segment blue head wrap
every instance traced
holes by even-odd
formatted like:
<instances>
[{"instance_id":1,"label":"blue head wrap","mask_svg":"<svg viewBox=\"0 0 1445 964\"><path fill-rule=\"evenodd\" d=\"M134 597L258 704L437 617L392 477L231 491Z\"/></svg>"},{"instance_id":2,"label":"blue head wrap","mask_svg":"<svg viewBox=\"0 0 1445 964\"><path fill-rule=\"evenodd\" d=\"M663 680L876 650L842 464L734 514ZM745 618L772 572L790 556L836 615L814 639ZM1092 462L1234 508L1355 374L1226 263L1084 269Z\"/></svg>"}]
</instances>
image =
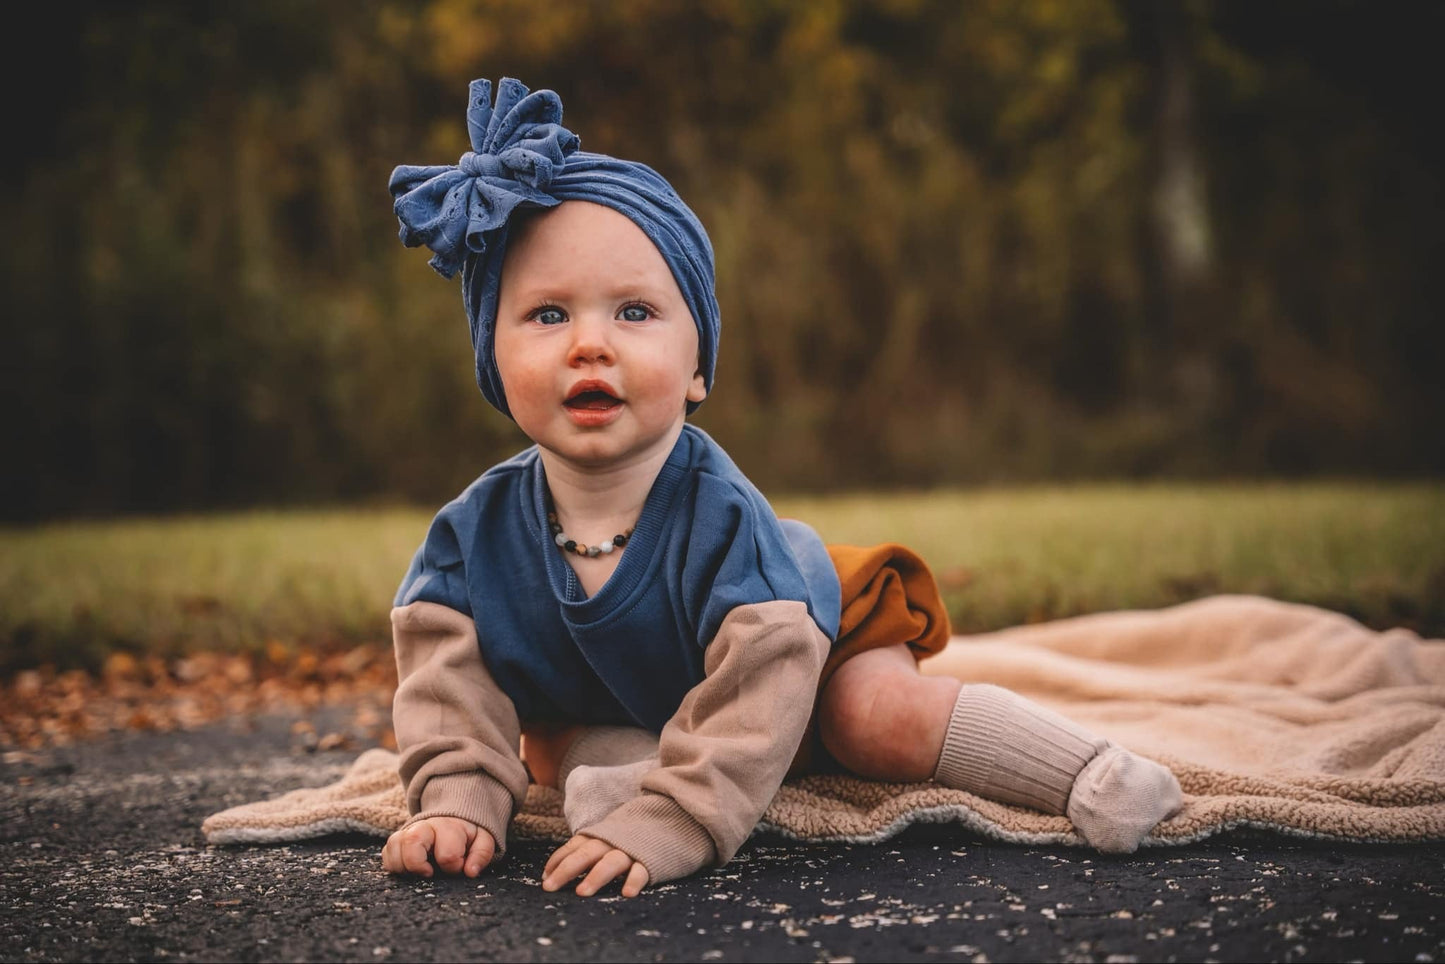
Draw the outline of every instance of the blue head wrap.
<instances>
[{"instance_id":1,"label":"blue head wrap","mask_svg":"<svg viewBox=\"0 0 1445 964\"><path fill-rule=\"evenodd\" d=\"M464 298L476 359L477 382L486 399L505 414L511 415L493 353L496 312L510 217L519 208L551 208L566 200L584 200L610 207L632 220L651 240L667 263L694 318L699 335L699 366L709 391L712 385L720 330L720 314L714 290L713 250L701 222L657 171L643 164L579 150L579 137L561 126L562 104L552 90L531 91L517 80L503 77L493 106L489 80L473 80L466 117L472 147L455 166L397 166L389 181L402 242L409 247L425 245L435 253L428 263L446 279L462 269ZM689 413L699 404L688 402Z\"/></svg>"}]
</instances>

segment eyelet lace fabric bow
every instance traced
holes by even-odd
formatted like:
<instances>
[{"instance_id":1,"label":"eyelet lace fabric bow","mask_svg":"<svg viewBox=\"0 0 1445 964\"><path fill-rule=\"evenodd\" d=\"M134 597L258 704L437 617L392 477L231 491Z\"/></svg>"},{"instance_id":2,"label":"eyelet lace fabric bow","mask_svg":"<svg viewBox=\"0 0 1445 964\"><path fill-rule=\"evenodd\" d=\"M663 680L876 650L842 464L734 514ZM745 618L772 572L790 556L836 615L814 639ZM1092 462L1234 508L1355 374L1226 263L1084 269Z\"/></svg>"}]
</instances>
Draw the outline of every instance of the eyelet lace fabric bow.
<instances>
[{"instance_id":1,"label":"eyelet lace fabric bow","mask_svg":"<svg viewBox=\"0 0 1445 964\"><path fill-rule=\"evenodd\" d=\"M426 246L435 253L428 263L448 280L462 268L469 254L485 254L489 232L504 226L515 208L526 201L548 208L561 202L546 191L571 154L579 150L579 138L561 125L562 105L559 96L551 90L532 91L515 79L501 79L494 108L490 80L478 79L470 83L467 124L473 150L464 154L457 165L397 166L389 181L402 242L409 247Z\"/></svg>"}]
</instances>

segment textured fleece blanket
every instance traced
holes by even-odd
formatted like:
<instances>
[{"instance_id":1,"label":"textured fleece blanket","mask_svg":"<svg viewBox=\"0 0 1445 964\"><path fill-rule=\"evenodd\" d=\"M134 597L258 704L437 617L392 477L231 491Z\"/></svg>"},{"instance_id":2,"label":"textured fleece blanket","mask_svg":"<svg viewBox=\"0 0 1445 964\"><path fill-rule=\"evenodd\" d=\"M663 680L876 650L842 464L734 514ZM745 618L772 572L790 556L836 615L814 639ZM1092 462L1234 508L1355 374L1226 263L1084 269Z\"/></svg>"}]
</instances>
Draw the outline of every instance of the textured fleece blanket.
<instances>
[{"instance_id":1,"label":"textured fleece blanket","mask_svg":"<svg viewBox=\"0 0 1445 964\"><path fill-rule=\"evenodd\" d=\"M1182 844L1242 826L1325 839L1380 842L1445 839L1445 640L1425 640L1405 629L1375 632L1336 612L1252 596L1220 595L1164 609L1105 613L951 639L944 651L922 662L922 671L1010 687L1173 769L1185 791L1183 811L1157 827L1144 846ZM954 822L982 836L1018 843L1084 845L1067 819L1013 807L932 784L886 784L842 776L808 776L783 785L758 828L807 841L876 842L919 822ZM407 818L394 752L374 748L363 753L339 782L221 811L205 820L202 831L211 844L281 842L352 831L386 836ZM519 837L566 838L560 792L533 785L511 831Z\"/></svg>"}]
</instances>

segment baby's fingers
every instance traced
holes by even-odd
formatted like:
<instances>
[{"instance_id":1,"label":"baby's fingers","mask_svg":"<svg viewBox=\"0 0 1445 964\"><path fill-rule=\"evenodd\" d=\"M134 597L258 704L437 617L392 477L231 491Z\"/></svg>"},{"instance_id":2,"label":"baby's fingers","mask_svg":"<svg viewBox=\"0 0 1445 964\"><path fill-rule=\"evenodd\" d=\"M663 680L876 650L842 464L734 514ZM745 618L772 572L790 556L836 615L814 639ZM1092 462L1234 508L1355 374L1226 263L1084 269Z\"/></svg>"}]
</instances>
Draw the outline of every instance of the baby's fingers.
<instances>
[{"instance_id":1,"label":"baby's fingers","mask_svg":"<svg viewBox=\"0 0 1445 964\"><path fill-rule=\"evenodd\" d=\"M489 865L495 854L495 842L492 836L488 831L479 828L467 854L464 871L467 876L474 877Z\"/></svg>"},{"instance_id":2,"label":"baby's fingers","mask_svg":"<svg viewBox=\"0 0 1445 964\"><path fill-rule=\"evenodd\" d=\"M393 834L383 851L383 868L392 873L413 873L425 877L433 876L433 869L428 858L429 852L435 840L432 828L425 823L419 823Z\"/></svg>"},{"instance_id":3,"label":"baby's fingers","mask_svg":"<svg viewBox=\"0 0 1445 964\"><path fill-rule=\"evenodd\" d=\"M451 821L438 821L434 829L434 842L432 846L432 853L437 867L448 873L458 873L464 868L464 859L468 853L468 844L467 833L463 826Z\"/></svg>"},{"instance_id":4,"label":"baby's fingers","mask_svg":"<svg viewBox=\"0 0 1445 964\"><path fill-rule=\"evenodd\" d=\"M542 884L544 891L557 891L568 882L590 869L605 855L612 849L608 843L591 838L573 838L581 839L582 843L567 854L549 871L545 872Z\"/></svg>"},{"instance_id":5,"label":"baby's fingers","mask_svg":"<svg viewBox=\"0 0 1445 964\"><path fill-rule=\"evenodd\" d=\"M594 839L579 835L575 835L551 854L544 867L544 879L550 877L555 867L575 850Z\"/></svg>"},{"instance_id":6,"label":"baby's fingers","mask_svg":"<svg viewBox=\"0 0 1445 964\"><path fill-rule=\"evenodd\" d=\"M596 863L586 877L576 888L576 893L583 897L591 896L614 879L630 871L634 864L632 858L623 851L612 849L602 856Z\"/></svg>"},{"instance_id":7,"label":"baby's fingers","mask_svg":"<svg viewBox=\"0 0 1445 964\"><path fill-rule=\"evenodd\" d=\"M637 896L650 880L650 874L642 863L634 862L622 887L622 895L629 898Z\"/></svg>"}]
</instances>

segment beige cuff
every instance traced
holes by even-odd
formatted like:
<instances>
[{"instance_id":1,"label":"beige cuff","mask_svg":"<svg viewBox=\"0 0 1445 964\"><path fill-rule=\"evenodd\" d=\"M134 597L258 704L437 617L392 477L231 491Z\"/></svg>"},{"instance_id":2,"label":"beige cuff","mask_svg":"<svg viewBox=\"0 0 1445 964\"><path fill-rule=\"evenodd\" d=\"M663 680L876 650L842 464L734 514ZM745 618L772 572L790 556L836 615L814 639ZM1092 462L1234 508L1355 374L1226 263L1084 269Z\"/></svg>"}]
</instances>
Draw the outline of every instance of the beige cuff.
<instances>
[{"instance_id":1,"label":"beige cuff","mask_svg":"<svg viewBox=\"0 0 1445 964\"><path fill-rule=\"evenodd\" d=\"M479 771L440 775L430 778L422 789L420 811L410 817L404 827L427 818L442 816L456 817L472 823L486 830L494 839L498 856L505 851L506 832L511 820L513 801L511 793L498 781Z\"/></svg>"},{"instance_id":2,"label":"beige cuff","mask_svg":"<svg viewBox=\"0 0 1445 964\"><path fill-rule=\"evenodd\" d=\"M641 796L618 808L600 822L578 832L600 839L637 860L648 870L650 884L686 877L716 860L716 847L707 830L669 796L644 791Z\"/></svg>"}]
</instances>

